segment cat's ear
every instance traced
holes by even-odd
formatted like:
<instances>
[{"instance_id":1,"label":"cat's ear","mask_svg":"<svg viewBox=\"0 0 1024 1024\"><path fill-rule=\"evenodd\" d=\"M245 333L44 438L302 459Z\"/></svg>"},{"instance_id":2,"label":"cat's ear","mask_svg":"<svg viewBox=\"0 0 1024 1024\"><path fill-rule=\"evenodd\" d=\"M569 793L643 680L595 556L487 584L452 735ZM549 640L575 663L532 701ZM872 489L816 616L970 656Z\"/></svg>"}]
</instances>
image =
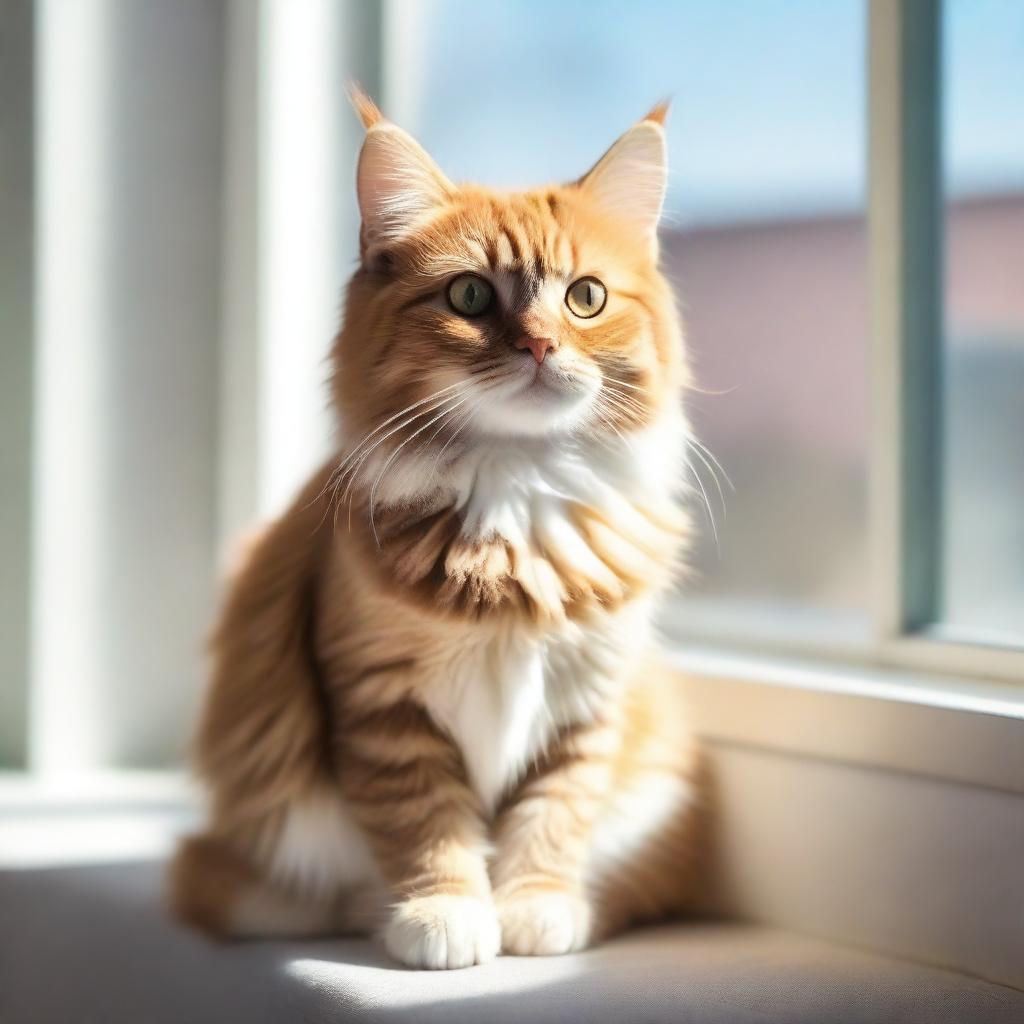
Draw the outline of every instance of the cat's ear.
<instances>
[{"instance_id":1,"label":"cat's ear","mask_svg":"<svg viewBox=\"0 0 1024 1024\"><path fill-rule=\"evenodd\" d=\"M377 249L401 238L411 230L419 218L440 204L454 191L454 187L422 147L407 133L385 119L374 103L354 85L350 90L350 99L367 132L359 157L357 175L357 194L362 223L361 239L365 257Z\"/></svg>"},{"instance_id":2,"label":"cat's ear","mask_svg":"<svg viewBox=\"0 0 1024 1024\"><path fill-rule=\"evenodd\" d=\"M578 186L596 201L618 216L634 222L647 234L654 238L661 213L667 184L667 156L664 124L668 111L668 102L657 105L639 122L622 135L579 182Z\"/></svg>"}]
</instances>

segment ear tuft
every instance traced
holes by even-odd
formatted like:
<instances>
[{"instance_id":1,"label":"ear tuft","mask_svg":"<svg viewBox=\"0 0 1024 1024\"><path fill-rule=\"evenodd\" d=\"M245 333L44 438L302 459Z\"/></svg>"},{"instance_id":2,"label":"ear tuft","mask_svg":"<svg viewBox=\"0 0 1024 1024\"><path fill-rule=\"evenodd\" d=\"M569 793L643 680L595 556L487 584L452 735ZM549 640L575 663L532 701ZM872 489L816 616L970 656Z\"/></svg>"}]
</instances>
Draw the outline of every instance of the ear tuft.
<instances>
[{"instance_id":1,"label":"ear tuft","mask_svg":"<svg viewBox=\"0 0 1024 1024\"><path fill-rule=\"evenodd\" d=\"M654 239L667 185L667 161L665 137L662 124L667 112L667 104L658 104L647 117L624 133L578 183L581 190L618 217L633 223Z\"/></svg>"},{"instance_id":2,"label":"ear tuft","mask_svg":"<svg viewBox=\"0 0 1024 1024\"><path fill-rule=\"evenodd\" d=\"M668 116L671 104L671 99L667 98L658 102L645 116L642 120L653 122L664 127Z\"/></svg>"},{"instance_id":3,"label":"ear tuft","mask_svg":"<svg viewBox=\"0 0 1024 1024\"><path fill-rule=\"evenodd\" d=\"M383 114L366 92L354 80L347 86L347 95L354 110L359 117L365 129L370 129L384 120Z\"/></svg>"}]
</instances>

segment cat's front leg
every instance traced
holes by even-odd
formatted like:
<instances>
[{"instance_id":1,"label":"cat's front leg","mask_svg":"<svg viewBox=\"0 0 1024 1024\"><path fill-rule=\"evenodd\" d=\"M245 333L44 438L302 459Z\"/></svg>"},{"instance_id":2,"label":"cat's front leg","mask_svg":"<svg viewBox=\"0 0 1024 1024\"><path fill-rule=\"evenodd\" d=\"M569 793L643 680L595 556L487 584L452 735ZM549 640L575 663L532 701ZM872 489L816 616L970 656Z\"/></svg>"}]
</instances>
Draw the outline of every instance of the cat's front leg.
<instances>
[{"instance_id":1,"label":"cat's front leg","mask_svg":"<svg viewBox=\"0 0 1024 1024\"><path fill-rule=\"evenodd\" d=\"M598 926L586 887L586 865L591 831L607 796L619 736L612 726L602 725L580 728L561 738L560 743L548 752L546 763L531 773L502 812L496 825L497 849L491 868L491 879L501 927L503 952L518 955L553 955L585 948L596 936Z\"/></svg>"},{"instance_id":2,"label":"cat's front leg","mask_svg":"<svg viewBox=\"0 0 1024 1024\"><path fill-rule=\"evenodd\" d=\"M500 936L484 854L488 841L475 796L466 783L458 752L417 705L404 702L362 717L349 718L337 752L338 777L345 796L370 840L381 869L396 898L384 929L384 943L393 957L412 967L440 969L467 967L493 959L500 950Z\"/></svg>"}]
</instances>

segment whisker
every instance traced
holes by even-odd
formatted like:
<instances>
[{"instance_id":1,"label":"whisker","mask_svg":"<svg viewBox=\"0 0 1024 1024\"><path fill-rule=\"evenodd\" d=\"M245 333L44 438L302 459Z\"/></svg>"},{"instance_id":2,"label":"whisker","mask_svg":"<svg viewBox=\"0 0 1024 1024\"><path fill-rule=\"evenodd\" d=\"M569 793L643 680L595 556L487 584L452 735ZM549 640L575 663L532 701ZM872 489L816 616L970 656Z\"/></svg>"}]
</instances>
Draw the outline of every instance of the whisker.
<instances>
[{"instance_id":1,"label":"whisker","mask_svg":"<svg viewBox=\"0 0 1024 1024\"><path fill-rule=\"evenodd\" d=\"M416 450L416 454L418 454L430 446L442 430L449 424L443 420L429 438L422 442ZM458 419L465 421L470 418L475 410L479 408L484 394L494 389L493 388L484 388L480 389L480 399L471 406L469 410L465 410ZM454 413L457 406L447 410L448 414ZM442 448L442 452L444 451L451 439ZM486 384L487 380L482 383Z\"/></svg>"},{"instance_id":2,"label":"whisker","mask_svg":"<svg viewBox=\"0 0 1024 1024\"><path fill-rule=\"evenodd\" d=\"M376 434L396 418L424 403L434 402L444 392L458 385L453 385L436 392L396 413L365 435L337 464L332 470L320 491L304 508L309 508L330 491L331 497L326 504L324 511L317 529L321 527L332 507L335 511L335 530L337 518L336 500L338 491L347 476L354 471L379 444L389 436L442 405L450 399L441 399L438 404L433 404L428 408L408 416L392 430L374 442L370 443Z\"/></svg>"},{"instance_id":3,"label":"whisker","mask_svg":"<svg viewBox=\"0 0 1024 1024\"><path fill-rule=\"evenodd\" d=\"M390 437L422 417L436 411L449 403L458 399L469 387L468 382L462 382L467 386L453 395L443 398L426 408L407 417L363 451L354 462L350 461L359 449L354 450L347 461L349 465L343 465L340 472L334 474L333 491L329 507L334 507L334 525L332 529L337 530L337 516L340 508L349 498L349 529L351 525L351 494L360 469L375 450ZM339 492L344 484L345 488L338 501Z\"/></svg>"},{"instance_id":4,"label":"whisker","mask_svg":"<svg viewBox=\"0 0 1024 1024\"><path fill-rule=\"evenodd\" d=\"M646 393L647 389L641 386L624 381L620 379L610 377L606 374L602 373L602 378L607 382L624 386L631 389L644 393Z\"/></svg>"},{"instance_id":5,"label":"whisker","mask_svg":"<svg viewBox=\"0 0 1024 1024\"><path fill-rule=\"evenodd\" d=\"M618 409L624 413L630 414L633 417L641 421L646 421L649 415L649 411L643 408L643 407L625 402L617 395L609 395L610 404L614 405Z\"/></svg>"},{"instance_id":6,"label":"whisker","mask_svg":"<svg viewBox=\"0 0 1024 1024\"><path fill-rule=\"evenodd\" d=\"M694 465L687 460L687 465L696 481L704 502L708 517L712 530L715 542L716 550L720 556L720 546L717 528L709 500L704 486L699 473Z\"/></svg>"},{"instance_id":7,"label":"whisker","mask_svg":"<svg viewBox=\"0 0 1024 1024\"><path fill-rule=\"evenodd\" d=\"M612 413L627 413L631 411L616 404L615 399L606 393L600 393L594 407L594 411L600 418L602 423L614 432L623 442L628 444L629 440L622 432L614 420Z\"/></svg>"},{"instance_id":8,"label":"whisker","mask_svg":"<svg viewBox=\"0 0 1024 1024\"><path fill-rule=\"evenodd\" d=\"M735 493L735 488L728 474L720 462L706 445L698 439L694 437L687 437L688 443L696 446L710 459L721 473L730 489Z\"/></svg>"},{"instance_id":9,"label":"whisker","mask_svg":"<svg viewBox=\"0 0 1024 1024\"><path fill-rule=\"evenodd\" d=\"M479 399L467 410L463 414L457 427L439 451L433 462L430 476L427 480L432 480L440 467L441 460L445 452L467 425L471 422L473 415L480 407L485 399L485 396L481 395Z\"/></svg>"},{"instance_id":10,"label":"whisker","mask_svg":"<svg viewBox=\"0 0 1024 1024\"><path fill-rule=\"evenodd\" d=\"M443 418L432 434L419 445L416 450L416 454L423 452L432 444L439 434L448 424L444 418ZM446 411L449 416L455 411L454 408Z\"/></svg>"},{"instance_id":11,"label":"whisker","mask_svg":"<svg viewBox=\"0 0 1024 1024\"><path fill-rule=\"evenodd\" d=\"M634 395L621 391L616 385L618 382L606 379L603 382L603 391L617 395L626 401L637 405L643 408L643 404ZM635 390L643 392L642 388Z\"/></svg>"},{"instance_id":12,"label":"whisker","mask_svg":"<svg viewBox=\"0 0 1024 1024\"><path fill-rule=\"evenodd\" d=\"M342 500L346 497L355 479L359 469L365 462L367 458L389 438L409 425L417 419L436 411L451 402L457 400L469 391L468 384L467 387L439 401L430 407L410 416L378 438L367 448L361 453L356 461L347 466L338 478L336 487L340 487L346 476L348 481Z\"/></svg>"},{"instance_id":13,"label":"whisker","mask_svg":"<svg viewBox=\"0 0 1024 1024\"><path fill-rule=\"evenodd\" d=\"M648 416L648 411L640 407L628 404L622 400L621 396L611 394L606 389L601 397L606 402L609 407L614 409L623 414L628 418L634 418L641 421L645 421Z\"/></svg>"},{"instance_id":14,"label":"whisker","mask_svg":"<svg viewBox=\"0 0 1024 1024\"><path fill-rule=\"evenodd\" d=\"M693 450L697 457L708 470L712 476L719 494L723 513L723 520L727 519L727 513L725 500L723 490L716 473L708 461L699 449L694 446Z\"/></svg>"},{"instance_id":15,"label":"whisker","mask_svg":"<svg viewBox=\"0 0 1024 1024\"><path fill-rule=\"evenodd\" d=\"M507 361L503 359L499 359L474 368L469 371L471 375L475 376L481 373L496 369Z\"/></svg>"},{"instance_id":16,"label":"whisker","mask_svg":"<svg viewBox=\"0 0 1024 1024\"><path fill-rule=\"evenodd\" d=\"M702 395L715 397L726 396L738 390L741 385L737 384L723 390L715 390L705 389L695 384L684 384L683 387L687 391Z\"/></svg>"},{"instance_id":17,"label":"whisker","mask_svg":"<svg viewBox=\"0 0 1024 1024\"><path fill-rule=\"evenodd\" d=\"M612 420L597 404L594 408L594 413L599 423L612 431L626 444L627 440L625 436L619 429ZM607 441L602 439L606 446L608 446Z\"/></svg>"},{"instance_id":18,"label":"whisker","mask_svg":"<svg viewBox=\"0 0 1024 1024\"><path fill-rule=\"evenodd\" d=\"M411 434L407 439L397 446L394 452L389 456L370 489L368 503L368 511L371 528L376 544L380 547L380 541L377 532L374 519L375 497L377 489L388 469L393 464L402 449L439 419L450 414L451 409L446 409ZM471 399L467 397L461 399L458 404L460 405Z\"/></svg>"},{"instance_id":19,"label":"whisker","mask_svg":"<svg viewBox=\"0 0 1024 1024\"><path fill-rule=\"evenodd\" d=\"M341 466L353 459L361 448L378 433L396 420L404 416L413 410L436 400L441 396L456 389L466 390L469 386L469 381L460 381L439 390L428 396L413 403L389 417L362 438L360 442L353 448L342 462Z\"/></svg>"}]
</instances>

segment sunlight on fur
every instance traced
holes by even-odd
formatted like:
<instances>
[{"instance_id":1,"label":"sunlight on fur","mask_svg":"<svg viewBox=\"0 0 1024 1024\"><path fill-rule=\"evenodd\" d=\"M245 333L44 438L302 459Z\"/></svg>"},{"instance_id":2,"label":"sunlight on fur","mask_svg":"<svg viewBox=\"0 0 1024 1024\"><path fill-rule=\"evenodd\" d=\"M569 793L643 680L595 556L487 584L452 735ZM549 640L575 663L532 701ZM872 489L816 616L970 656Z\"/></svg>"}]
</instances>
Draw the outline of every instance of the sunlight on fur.
<instances>
[{"instance_id":1,"label":"sunlight on fur","mask_svg":"<svg viewBox=\"0 0 1024 1024\"><path fill-rule=\"evenodd\" d=\"M676 685L658 658L651 625L657 599L672 582L689 534L681 484L690 440L681 398L688 379L681 325L669 286L659 272L656 230L666 183L664 105L631 127L578 182L507 195L449 181L420 145L356 91L353 102L367 130L356 177L361 216L361 262L348 287L343 324L332 351L332 400L342 428L342 445L284 514L254 542L230 582L213 643L213 675L196 743L196 764L211 796L206 829L182 843L171 869L171 899L180 917L218 936L286 936L378 931L392 957L415 968L460 968L509 954L558 954L580 949L634 921L679 913L693 900L700 836L697 756Z\"/></svg>"}]
</instances>

